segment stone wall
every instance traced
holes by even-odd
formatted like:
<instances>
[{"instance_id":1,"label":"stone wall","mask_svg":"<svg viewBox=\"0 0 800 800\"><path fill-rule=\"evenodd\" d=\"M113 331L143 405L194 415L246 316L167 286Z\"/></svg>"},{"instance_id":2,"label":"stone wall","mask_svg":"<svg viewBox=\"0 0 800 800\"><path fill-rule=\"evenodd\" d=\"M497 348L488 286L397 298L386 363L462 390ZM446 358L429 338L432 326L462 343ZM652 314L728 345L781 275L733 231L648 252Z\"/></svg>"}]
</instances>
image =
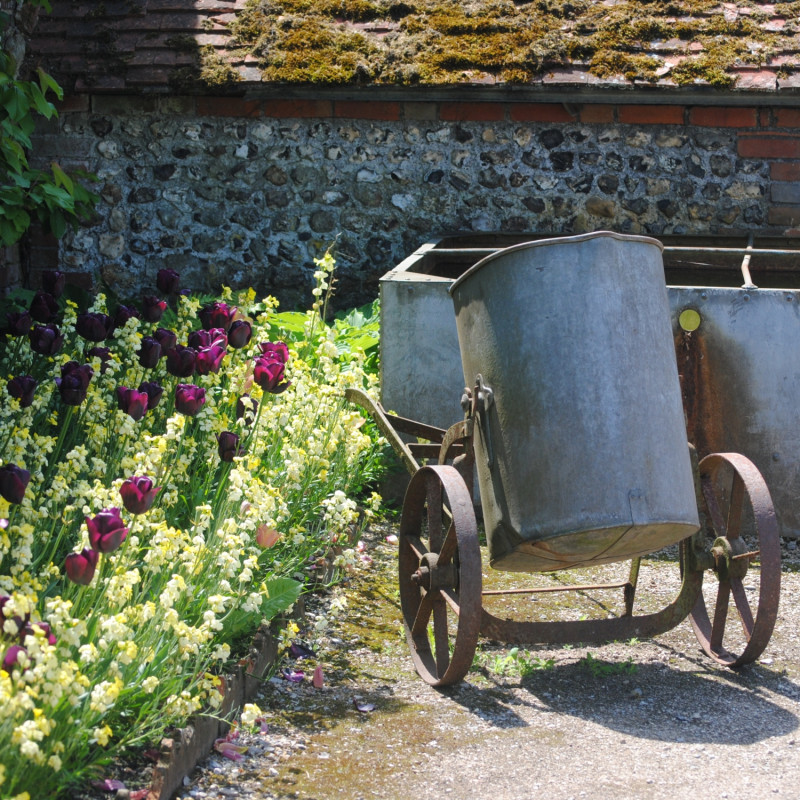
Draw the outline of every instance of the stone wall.
<instances>
[{"instance_id":1,"label":"stone wall","mask_svg":"<svg viewBox=\"0 0 800 800\"><path fill-rule=\"evenodd\" d=\"M338 263L338 305L360 304L376 297L379 277L423 243L449 232L501 231L567 234L599 229L654 235L756 232L790 236L800 234L800 110L781 108L480 102L364 102L324 100L247 100L215 98L119 97L97 95L72 98L63 105L59 120L39 133L35 147L40 158L87 166L97 174L102 199L95 222L60 242L60 267L71 274L101 278L123 296L135 296L153 284L157 270L165 266L182 272L185 285L195 289L250 285L278 296L285 308L308 301L314 258L334 244Z\"/></svg>"}]
</instances>

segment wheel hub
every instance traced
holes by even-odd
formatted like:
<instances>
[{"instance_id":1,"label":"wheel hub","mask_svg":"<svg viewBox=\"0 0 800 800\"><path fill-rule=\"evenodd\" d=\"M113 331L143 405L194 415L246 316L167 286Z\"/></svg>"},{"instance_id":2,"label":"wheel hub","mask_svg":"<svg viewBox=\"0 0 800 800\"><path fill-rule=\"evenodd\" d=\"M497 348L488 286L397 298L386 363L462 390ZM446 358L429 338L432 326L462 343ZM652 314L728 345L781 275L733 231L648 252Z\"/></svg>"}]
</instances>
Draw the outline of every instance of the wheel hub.
<instances>
[{"instance_id":1,"label":"wheel hub","mask_svg":"<svg viewBox=\"0 0 800 800\"><path fill-rule=\"evenodd\" d=\"M443 589L454 589L457 584L457 571L452 561L446 564L440 565L438 554L430 552L422 555L419 568L410 577L413 582L428 591L435 591Z\"/></svg>"},{"instance_id":2,"label":"wheel hub","mask_svg":"<svg viewBox=\"0 0 800 800\"><path fill-rule=\"evenodd\" d=\"M711 553L714 560L714 569L720 581L727 581L744 578L749 568L749 560L746 545L740 537L729 539L725 537L719 537L714 542L711 548Z\"/></svg>"}]
</instances>

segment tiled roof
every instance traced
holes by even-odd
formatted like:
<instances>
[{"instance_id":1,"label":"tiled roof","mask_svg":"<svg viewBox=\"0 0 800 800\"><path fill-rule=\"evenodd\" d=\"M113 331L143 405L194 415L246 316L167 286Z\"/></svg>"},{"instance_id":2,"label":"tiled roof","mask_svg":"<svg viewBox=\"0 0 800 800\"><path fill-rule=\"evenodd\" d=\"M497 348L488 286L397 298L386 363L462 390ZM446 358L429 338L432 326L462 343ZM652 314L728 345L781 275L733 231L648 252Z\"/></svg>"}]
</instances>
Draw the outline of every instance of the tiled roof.
<instances>
[{"instance_id":1,"label":"tiled roof","mask_svg":"<svg viewBox=\"0 0 800 800\"><path fill-rule=\"evenodd\" d=\"M30 60L51 72L68 92L164 92L181 88L192 91L239 94L254 87L316 84L405 86L468 85L552 88L627 89L633 87L668 90L690 86L709 86L722 91L791 94L800 89L800 2L787 3L632 0L565 1L457 0L237 0L108 0L102 3L52 0L52 14L42 14L30 48Z\"/></svg>"}]
</instances>

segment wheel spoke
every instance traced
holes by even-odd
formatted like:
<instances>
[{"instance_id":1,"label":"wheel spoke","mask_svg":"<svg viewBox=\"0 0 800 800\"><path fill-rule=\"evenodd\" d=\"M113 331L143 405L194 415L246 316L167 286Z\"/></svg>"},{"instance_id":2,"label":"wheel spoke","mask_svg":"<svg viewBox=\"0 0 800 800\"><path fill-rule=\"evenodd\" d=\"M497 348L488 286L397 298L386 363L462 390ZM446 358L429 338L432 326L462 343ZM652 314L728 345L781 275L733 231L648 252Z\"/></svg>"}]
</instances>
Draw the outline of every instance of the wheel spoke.
<instances>
[{"instance_id":1,"label":"wheel spoke","mask_svg":"<svg viewBox=\"0 0 800 800\"><path fill-rule=\"evenodd\" d=\"M734 472L729 505L726 528L726 537L730 540L738 538L740 534L744 495L744 484L742 479L738 472Z\"/></svg>"},{"instance_id":2,"label":"wheel spoke","mask_svg":"<svg viewBox=\"0 0 800 800\"><path fill-rule=\"evenodd\" d=\"M711 518L713 528L718 536L726 536L726 524L718 500L713 483L710 477L704 477L702 480L702 488L708 511Z\"/></svg>"},{"instance_id":3,"label":"wheel spoke","mask_svg":"<svg viewBox=\"0 0 800 800\"><path fill-rule=\"evenodd\" d=\"M460 616L460 605L458 595L451 589L442 589L441 593L446 603L452 610L456 616Z\"/></svg>"},{"instance_id":4,"label":"wheel spoke","mask_svg":"<svg viewBox=\"0 0 800 800\"><path fill-rule=\"evenodd\" d=\"M710 646L712 651L719 652L722 648L722 644L727 617L730 592L730 583L727 581L720 581L718 589L715 610L710 639Z\"/></svg>"},{"instance_id":5,"label":"wheel spoke","mask_svg":"<svg viewBox=\"0 0 800 800\"><path fill-rule=\"evenodd\" d=\"M442 486L437 476L433 475L428 479L427 486L427 510L428 532L430 551L438 553L441 547L442 539Z\"/></svg>"},{"instance_id":6,"label":"wheel spoke","mask_svg":"<svg viewBox=\"0 0 800 800\"><path fill-rule=\"evenodd\" d=\"M440 594L439 595L433 605L433 621L435 652L435 656L438 675L441 677L445 673L450 662L449 639L447 608Z\"/></svg>"},{"instance_id":7,"label":"wheel spoke","mask_svg":"<svg viewBox=\"0 0 800 800\"><path fill-rule=\"evenodd\" d=\"M428 551L421 539L416 536L407 536L405 540L410 548L420 562L422 558Z\"/></svg>"},{"instance_id":8,"label":"wheel spoke","mask_svg":"<svg viewBox=\"0 0 800 800\"><path fill-rule=\"evenodd\" d=\"M745 635L749 641L752 634L754 624L754 620L751 608L742 583L741 579L733 579L731 582L731 592L733 596L736 608L739 614L741 620Z\"/></svg>"},{"instance_id":9,"label":"wheel spoke","mask_svg":"<svg viewBox=\"0 0 800 800\"><path fill-rule=\"evenodd\" d=\"M455 523L451 522L450 526L445 536L439 552L439 564L443 566L450 563L457 549L457 537Z\"/></svg>"},{"instance_id":10,"label":"wheel spoke","mask_svg":"<svg viewBox=\"0 0 800 800\"><path fill-rule=\"evenodd\" d=\"M433 593L429 592L423 594L411 629L411 635L415 638L426 633L427 626L433 610Z\"/></svg>"}]
</instances>

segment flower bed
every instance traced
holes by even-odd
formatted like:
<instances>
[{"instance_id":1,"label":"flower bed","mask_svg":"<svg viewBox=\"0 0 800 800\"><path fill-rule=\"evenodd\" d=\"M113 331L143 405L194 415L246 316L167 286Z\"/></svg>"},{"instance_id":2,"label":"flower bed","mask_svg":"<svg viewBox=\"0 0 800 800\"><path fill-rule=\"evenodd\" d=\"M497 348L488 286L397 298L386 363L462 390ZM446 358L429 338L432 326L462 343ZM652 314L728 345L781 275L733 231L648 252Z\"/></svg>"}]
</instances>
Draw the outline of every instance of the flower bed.
<instances>
[{"instance_id":1,"label":"flower bed","mask_svg":"<svg viewBox=\"0 0 800 800\"><path fill-rule=\"evenodd\" d=\"M62 295L64 277L54 272L27 307L8 312L0 378L0 604L3 624L0 678L0 797L58 797L94 775L125 748L158 741L166 727L179 726L197 712L214 713L222 699L220 676L261 624L292 606L317 560L335 545L343 558L359 516L355 498L377 473L381 445L362 416L343 401L345 387L374 388L375 376L365 365L376 342L370 331L343 337L346 328L322 322L334 261L328 256L318 262L316 302L308 313L277 313L275 300L227 290L211 302L178 293L179 276L169 270L158 273L158 296L145 297L138 310L122 305L113 308L101 293L83 310Z\"/></svg>"}]
</instances>

